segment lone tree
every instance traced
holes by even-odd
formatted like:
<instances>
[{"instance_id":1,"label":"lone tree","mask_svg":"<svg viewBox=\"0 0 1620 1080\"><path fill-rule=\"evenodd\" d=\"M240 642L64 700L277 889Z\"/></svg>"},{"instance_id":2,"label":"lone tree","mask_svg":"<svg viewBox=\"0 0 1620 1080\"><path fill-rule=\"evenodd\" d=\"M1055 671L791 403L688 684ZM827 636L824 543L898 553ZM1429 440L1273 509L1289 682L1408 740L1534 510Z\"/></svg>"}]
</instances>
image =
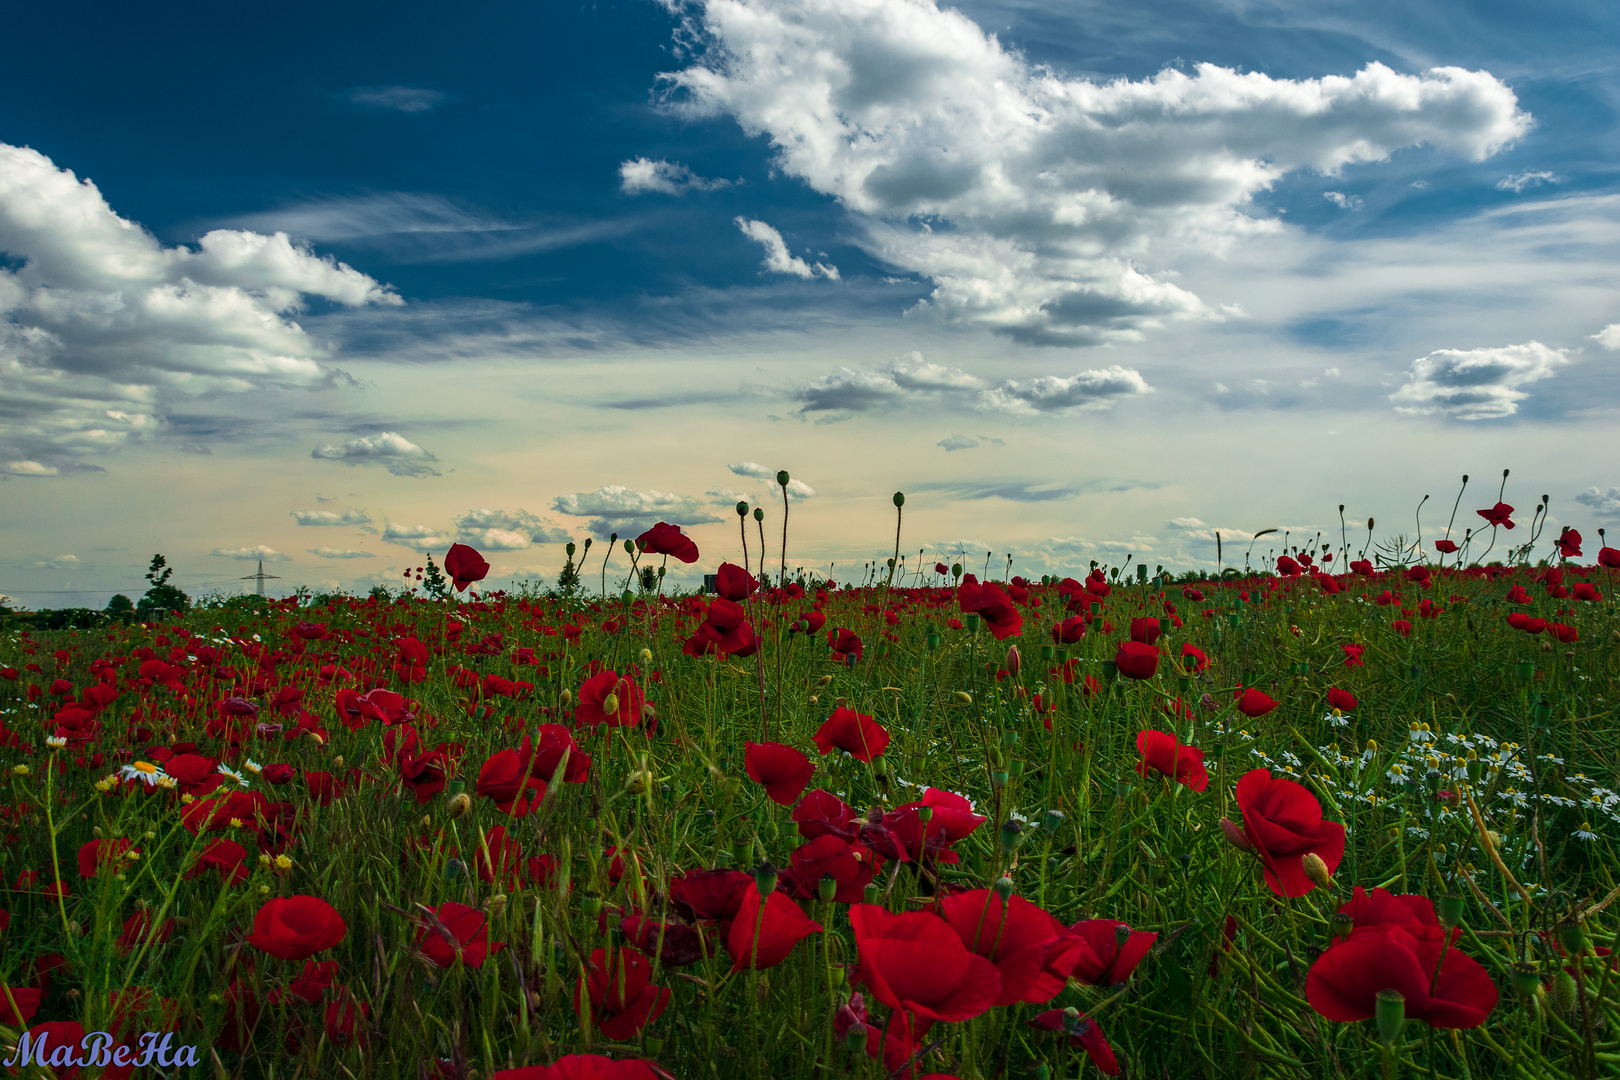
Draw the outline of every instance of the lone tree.
<instances>
[{"instance_id":1,"label":"lone tree","mask_svg":"<svg viewBox=\"0 0 1620 1080\"><path fill-rule=\"evenodd\" d=\"M189 596L177 587L167 584L174 568L168 567L164 555L154 554L145 578L152 584L136 606L137 616L144 620L165 612L184 612L189 606Z\"/></svg>"}]
</instances>

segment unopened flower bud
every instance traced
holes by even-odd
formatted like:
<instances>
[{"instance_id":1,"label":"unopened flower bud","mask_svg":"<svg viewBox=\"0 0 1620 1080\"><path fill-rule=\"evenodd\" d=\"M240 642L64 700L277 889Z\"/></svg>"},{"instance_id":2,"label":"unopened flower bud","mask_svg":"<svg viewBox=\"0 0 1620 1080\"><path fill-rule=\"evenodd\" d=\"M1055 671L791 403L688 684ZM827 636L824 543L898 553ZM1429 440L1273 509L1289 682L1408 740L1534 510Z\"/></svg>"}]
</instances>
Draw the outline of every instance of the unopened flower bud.
<instances>
[{"instance_id":1,"label":"unopened flower bud","mask_svg":"<svg viewBox=\"0 0 1620 1080\"><path fill-rule=\"evenodd\" d=\"M1004 662L1005 669L1014 677L1018 676L1021 670L1021 655L1017 646L1013 645L1008 648Z\"/></svg>"},{"instance_id":2,"label":"unopened flower bud","mask_svg":"<svg viewBox=\"0 0 1620 1080\"><path fill-rule=\"evenodd\" d=\"M1242 852L1249 854L1256 854L1256 850L1246 837L1241 827L1223 816L1220 820L1220 827L1225 838L1230 845Z\"/></svg>"},{"instance_id":3,"label":"unopened flower bud","mask_svg":"<svg viewBox=\"0 0 1620 1080\"><path fill-rule=\"evenodd\" d=\"M471 798L466 792L455 794L448 802L448 811L451 819L458 819L464 816L471 810L472 802Z\"/></svg>"},{"instance_id":4,"label":"unopened flower bud","mask_svg":"<svg viewBox=\"0 0 1620 1080\"><path fill-rule=\"evenodd\" d=\"M508 900L506 894L497 894L489 899L486 903L485 907L490 917L497 918L503 913Z\"/></svg>"},{"instance_id":5,"label":"unopened flower bud","mask_svg":"<svg viewBox=\"0 0 1620 1080\"><path fill-rule=\"evenodd\" d=\"M973 699L971 694L966 691L959 690L954 692L954 697L957 702L961 704L971 704Z\"/></svg>"},{"instance_id":6,"label":"unopened flower bud","mask_svg":"<svg viewBox=\"0 0 1620 1080\"><path fill-rule=\"evenodd\" d=\"M560 693L559 698L561 705L565 708L571 704L572 700L572 694L570 690L565 688Z\"/></svg>"},{"instance_id":7,"label":"unopened flower bud","mask_svg":"<svg viewBox=\"0 0 1620 1080\"><path fill-rule=\"evenodd\" d=\"M644 648L639 652L639 659L642 664L650 664L653 659L653 654L650 648Z\"/></svg>"},{"instance_id":8,"label":"unopened flower bud","mask_svg":"<svg viewBox=\"0 0 1620 1080\"><path fill-rule=\"evenodd\" d=\"M620 702L616 692L610 692L602 699L602 708L604 713L608 715L615 715L619 712L620 706Z\"/></svg>"},{"instance_id":9,"label":"unopened flower bud","mask_svg":"<svg viewBox=\"0 0 1620 1080\"><path fill-rule=\"evenodd\" d=\"M1448 929L1453 929L1461 923L1464 911L1464 900L1462 896L1455 894L1448 894L1441 897L1436 906L1437 917L1442 926Z\"/></svg>"},{"instance_id":10,"label":"unopened flower bud","mask_svg":"<svg viewBox=\"0 0 1620 1080\"><path fill-rule=\"evenodd\" d=\"M1329 889L1334 888L1334 880L1324 860L1316 852L1306 853L1302 860L1302 869L1308 879L1320 888Z\"/></svg>"},{"instance_id":11,"label":"unopened flower bud","mask_svg":"<svg viewBox=\"0 0 1620 1080\"><path fill-rule=\"evenodd\" d=\"M1386 989L1378 991L1375 1002L1375 1021L1381 1042L1387 1047L1393 1046L1405 1023L1404 998L1397 990Z\"/></svg>"},{"instance_id":12,"label":"unopened flower bud","mask_svg":"<svg viewBox=\"0 0 1620 1080\"><path fill-rule=\"evenodd\" d=\"M1575 979L1570 975L1568 971L1561 968L1554 977L1553 986L1553 999L1555 1004L1561 1012L1568 1014L1573 1012L1578 1000L1578 986Z\"/></svg>"}]
</instances>

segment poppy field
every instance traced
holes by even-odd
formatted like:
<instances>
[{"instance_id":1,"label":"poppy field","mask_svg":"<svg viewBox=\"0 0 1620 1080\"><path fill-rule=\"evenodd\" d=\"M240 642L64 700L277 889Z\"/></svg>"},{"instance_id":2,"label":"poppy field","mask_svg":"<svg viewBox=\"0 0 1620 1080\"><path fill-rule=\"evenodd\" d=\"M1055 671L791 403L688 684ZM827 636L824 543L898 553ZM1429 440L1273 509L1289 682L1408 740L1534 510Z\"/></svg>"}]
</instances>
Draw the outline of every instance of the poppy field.
<instances>
[{"instance_id":1,"label":"poppy field","mask_svg":"<svg viewBox=\"0 0 1620 1080\"><path fill-rule=\"evenodd\" d=\"M1311 542L1202 579L1129 565L1034 580L953 556L877 559L843 582L800 572L748 531L725 552L704 551L672 524L567 564L559 588L480 592L489 564L462 544L392 594L232 598L81 631L5 631L0 643L0 1052L16 1075L530 1080L1183 1077L1593 1077L1620 1072L1620 611L1620 551L1566 530L1542 551L1507 547L1515 510L1498 501L1476 533L1426 549ZM704 594L662 588L672 561L715 575ZM172 1033L200 1062L157 1055L146 1033Z\"/></svg>"}]
</instances>

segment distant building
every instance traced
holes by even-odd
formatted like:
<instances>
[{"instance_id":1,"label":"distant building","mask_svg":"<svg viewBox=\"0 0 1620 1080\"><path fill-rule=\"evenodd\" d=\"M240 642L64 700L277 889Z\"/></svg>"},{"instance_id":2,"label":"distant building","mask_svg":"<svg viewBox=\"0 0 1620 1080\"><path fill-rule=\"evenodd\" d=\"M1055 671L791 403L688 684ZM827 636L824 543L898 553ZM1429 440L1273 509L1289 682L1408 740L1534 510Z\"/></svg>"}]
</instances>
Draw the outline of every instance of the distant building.
<instances>
[{"instance_id":1,"label":"distant building","mask_svg":"<svg viewBox=\"0 0 1620 1080\"><path fill-rule=\"evenodd\" d=\"M717 574L705 574L703 578L703 591L706 593L715 593L717 590Z\"/></svg>"}]
</instances>

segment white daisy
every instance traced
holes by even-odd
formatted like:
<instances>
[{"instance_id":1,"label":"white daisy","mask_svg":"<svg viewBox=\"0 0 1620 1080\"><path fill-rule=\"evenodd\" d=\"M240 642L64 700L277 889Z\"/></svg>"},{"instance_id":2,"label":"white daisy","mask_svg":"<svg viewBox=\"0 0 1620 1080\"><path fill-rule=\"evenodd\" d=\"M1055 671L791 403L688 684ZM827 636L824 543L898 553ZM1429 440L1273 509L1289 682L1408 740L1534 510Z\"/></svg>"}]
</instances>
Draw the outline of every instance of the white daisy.
<instances>
[{"instance_id":1,"label":"white daisy","mask_svg":"<svg viewBox=\"0 0 1620 1080\"><path fill-rule=\"evenodd\" d=\"M139 780L150 786L157 786L161 780L170 779L158 766L146 761L135 761L120 768L119 775L126 780Z\"/></svg>"}]
</instances>

